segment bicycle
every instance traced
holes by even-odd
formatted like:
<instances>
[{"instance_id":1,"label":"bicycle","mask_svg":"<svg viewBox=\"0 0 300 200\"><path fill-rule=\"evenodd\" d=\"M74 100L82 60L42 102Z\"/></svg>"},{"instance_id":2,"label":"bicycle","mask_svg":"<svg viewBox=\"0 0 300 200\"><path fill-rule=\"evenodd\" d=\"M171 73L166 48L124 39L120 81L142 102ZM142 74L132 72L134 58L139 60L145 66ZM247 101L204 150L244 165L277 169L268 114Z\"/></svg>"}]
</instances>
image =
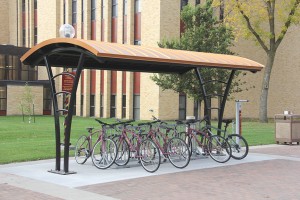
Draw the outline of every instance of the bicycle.
<instances>
[{"instance_id":1,"label":"bicycle","mask_svg":"<svg viewBox=\"0 0 300 200\"><path fill-rule=\"evenodd\" d=\"M201 130L197 130L196 128L192 128L192 126L191 125L197 123L195 122L200 122L200 123L204 120L194 120L184 121L176 120L177 125L182 124L188 125L187 126L187 131L183 132L180 133L181 137L184 137L187 144L188 144L190 152L190 157L191 157L193 153L197 155L201 154L204 155L208 155L215 161L220 163L224 163L230 160L231 156L231 149L229 144L224 137L216 135L213 135L207 127ZM201 150L198 149L201 148Z\"/></svg>"},{"instance_id":2,"label":"bicycle","mask_svg":"<svg viewBox=\"0 0 300 200\"><path fill-rule=\"evenodd\" d=\"M78 164L84 164L90 156L92 159L92 161L95 166L100 169L106 169L110 167L114 162L117 156L117 146L115 142L111 139L106 136L106 130L112 126L99 120L95 119L95 120L101 124L102 129L97 130L93 132L94 127L93 129L92 127L87 128L88 132L88 136L84 135L80 136L76 144L75 151L75 159ZM94 145L93 144L92 138L96 133L100 133Z\"/></svg>"},{"instance_id":3,"label":"bicycle","mask_svg":"<svg viewBox=\"0 0 300 200\"><path fill-rule=\"evenodd\" d=\"M156 144L159 149L159 153L169 160L171 164L177 168L184 168L189 164L190 160L189 152L189 148L185 142L181 138L177 137L173 137L169 138L169 134L172 129L166 126L162 125L163 123L167 124L166 123L161 121L154 117L152 117L156 120L152 122L142 123L138 125L141 126L149 126L149 130L147 134L147 138L149 138ZM155 129L153 128L153 124L157 124L155 123L159 123L158 127ZM160 131L160 129L165 129L166 133L165 134Z\"/></svg>"},{"instance_id":4,"label":"bicycle","mask_svg":"<svg viewBox=\"0 0 300 200\"><path fill-rule=\"evenodd\" d=\"M115 136L113 140L116 141L118 148L118 155L119 155L115 161L115 165L122 166L127 165L131 157L136 158L140 161L139 162L146 171L152 173L158 170L160 166L160 162L161 158L157 145L150 139L143 136L140 127L136 127L126 123L120 128L122 133L118 136ZM135 156L131 156L132 153ZM130 126L131 129L127 128ZM128 136L130 133L131 137Z\"/></svg>"},{"instance_id":5,"label":"bicycle","mask_svg":"<svg viewBox=\"0 0 300 200\"><path fill-rule=\"evenodd\" d=\"M239 160L243 159L248 155L249 149L248 143L244 137L240 135L235 133L227 134L227 129L230 123L234 123L232 119L223 119L222 122L225 123L223 134L224 132L224 136L229 143L231 147L232 151L232 158Z\"/></svg>"}]
</instances>

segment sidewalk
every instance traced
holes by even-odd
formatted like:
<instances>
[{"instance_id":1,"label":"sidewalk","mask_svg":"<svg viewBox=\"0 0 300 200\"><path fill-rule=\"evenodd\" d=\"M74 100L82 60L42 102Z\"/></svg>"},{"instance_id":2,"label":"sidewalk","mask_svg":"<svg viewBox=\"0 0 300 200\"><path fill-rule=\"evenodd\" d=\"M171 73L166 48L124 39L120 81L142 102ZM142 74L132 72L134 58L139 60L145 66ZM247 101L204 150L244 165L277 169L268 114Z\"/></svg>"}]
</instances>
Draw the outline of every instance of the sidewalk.
<instances>
[{"instance_id":1,"label":"sidewalk","mask_svg":"<svg viewBox=\"0 0 300 200\"><path fill-rule=\"evenodd\" d=\"M90 159L85 165L78 165L72 158L70 161L70 170L78 172L77 174L69 175L59 175L46 172L54 168L54 160L48 160L4 165L0 165L0 199L43 199L47 200L56 199L137 199L225 199L229 198L246 200L249 199L300 199L300 193L298 189L300 186L300 145L268 145L259 147L251 147L249 155L245 159L240 161L231 159L230 161L224 164L215 163L211 158L203 158L192 160L188 166L184 169L177 169L169 163L162 164L158 171L152 174L147 172L140 166L136 163L131 163L130 168L119 168L115 166L106 170L100 170L94 167Z\"/></svg>"}]
</instances>

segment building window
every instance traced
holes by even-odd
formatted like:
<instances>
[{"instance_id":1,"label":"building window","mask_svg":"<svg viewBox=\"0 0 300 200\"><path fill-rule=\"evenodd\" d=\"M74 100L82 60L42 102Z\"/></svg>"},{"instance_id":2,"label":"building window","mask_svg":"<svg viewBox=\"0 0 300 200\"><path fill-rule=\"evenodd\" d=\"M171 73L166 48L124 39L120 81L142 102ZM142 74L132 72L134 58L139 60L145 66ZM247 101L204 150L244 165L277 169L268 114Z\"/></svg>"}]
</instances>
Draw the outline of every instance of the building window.
<instances>
[{"instance_id":1,"label":"building window","mask_svg":"<svg viewBox=\"0 0 300 200\"><path fill-rule=\"evenodd\" d=\"M127 9L128 3L127 5L127 0L122 0L124 1L123 4L124 5L123 10L124 15L126 16L128 11L127 12L128 7Z\"/></svg>"},{"instance_id":2,"label":"building window","mask_svg":"<svg viewBox=\"0 0 300 200\"><path fill-rule=\"evenodd\" d=\"M134 43L134 45L139 45L140 46L141 45L141 41L139 40L135 40Z\"/></svg>"},{"instance_id":3,"label":"building window","mask_svg":"<svg viewBox=\"0 0 300 200\"><path fill-rule=\"evenodd\" d=\"M104 19L104 12L105 8L104 4L104 0L101 0L101 19Z\"/></svg>"},{"instance_id":4,"label":"building window","mask_svg":"<svg viewBox=\"0 0 300 200\"><path fill-rule=\"evenodd\" d=\"M22 33L22 44L24 48L26 45L26 29L23 28Z\"/></svg>"},{"instance_id":5,"label":"building window","mask_svg":"<svg viewBox=\"0 0 300 200\"><path fill-rule=\"evenodd\" d=\"M37 9L37 0L34 0L34 9Z\"/></svg>"},{"instance_id":6,"label":"building window","mask_svg":"<svg viewBox=\"0 0 300 200\"><path fill-rule=\"evenodd\" d=\"M134 44L136 45L140 45L141 43L141 1L139 0L135 0L135 6L134 23Z\"/></svg>"},{"instance_id":7,"label":"building window","mask_svg":"<svg viewBox=\"0 0 300 200\"><path fill-rule=\"evenodd\" d=\"M188 4L188 0L181 0L181 9L182 11L183 7L187 5Z\"/></svg>"},{"instance_id":8,"label":"building window","mask_svg":"<svg viewBox=\"0 0 300 200\"><path fill-rule=\"evenodd\" d=\"M198 100L194 100L194 113L195 119L198 119L199 115L199 101Z\"/></svg>"},{"instance_id":9,"label":"building window","mask_svg":"<svg viewBox=\"0 0 300 200\"><path fill-rule=\"evenodd\" d=\"M126 118L126 95L122 95L122 118Z\"/></svg>"},{"instance_id":10,"label":"building window","mask_svg":"<svg viewBox=\"0 0 300 200\"><path fill-rule=\"evenodd\" d=\"M83 95L81 95L80 102L80 116L83 116L83 103L84 99Z\"/></svg>"},{"instance_id":11,"label":"building window","mask_svg":"<svg viewBox=\"0 0 300 200\"><path fill-rule=\"evenodd\" d=\"M32 81L37 80L37 67L35 67L33 68L27 65L23 65L22 63L21 78L20 80L25 80Z\"/></svg>"},{"instance_id":12,"label":"building window","mask_svg":"<svg viewBox=\"0 0 300 200\"><path fill-rule=\"evenodd\" d=\"M135 13L137 13L141 12L141 0L135 0Z\"/></svg>"},{"instance_id":13,"label":"building window","mask_svg":"<svg viewBox=\"0 0 300 200\"><path fill-rule=\"evenodd\" d=\"M112 17L117 17L118 15L118 4L117 0L112 0Z\"/></svg>"},{"instance_id":14,"label":"building window","mask_svg":"<svg viewBox=\"0 0 300 200\"><path fill-rule=\"evenodd\" d=\"M63 22L65 25L66 21L66 0L64 0L63 3Z\"/></svg>"},{"instance_id":15,"label":"building window","mask_svg":"<svg viewBox=\"0 0 300 200\"><path fill-rule=\"evenodd\" d=\"M84 21L84 1L80 2L82 3L81 8L81 22L83 25ZM93 2L93 1L92 0L92 2Z\"/></svg>"},{"instance_id":16,"label":"building window","mask_svg":"<svg viewBox=\"0 0 300 200\"><path fill-rule=\"evenodd\" d=\"M18 80L29 81L33 81L37 80L37 67L29 67L31 66L21 64L20 59L18 56L3 55L0 55L0 80Z\"/></svg>"},{"instance_id":17,"label":"building window","mask_svg":"<svg viewBox=\"0 0 300 200\"><path fill-rule=\"evenodd\" d=\"M90 95L90 115L91 117L95 116L95 95Z\"/></svg>"},{"instance_id":18,"label":"building window","mask_svg":"<svg viewBox=\"0 0 300 200\"><path fill-rule=\"evenodd\" d=\"M111 119L112 118L116 117L116 96L117 95L113 94L111 96L111 100L110 107L111 105L110 114Z\"/></svg>"},{"instance_id":19,"label":"building window","mask_svg":"<svg viewBox=\"0 0 300 200\"><path fill-rule=\"evenodd\" d=\"M133 118L136 120L140 120L140 95L134 95L133 104Z\"/></svg>"},{"instance_id":20,"label":"building window","mask_svg":"<svg viewBox=\"0 0 300 200\"><path fill-rule=\"evenodd\" d=\"M49 86L47 88L46 85L43 89L43 115L51 115L52 101L51 94L51 90Z\"/></svg>"},{"instance_id":21,"label":"building window","mask_svg":"<svg viewBox=\"0 0 300 200\"><path fill-rule=\"evenodd\" d=\"M127 0L123 0L123 44L126 44L127 42L127 13L128 11L127 12L128 7L127 9L128 5Z\"/></svg>"},{"instance_id":22,"label":"building window","mask_svg":"<svg viewBox=\"0 0 300 200\"><path fill-rule=\"evenodd\" d=\"M0 115L6 115L7 105L7 90L5 86L0 86Z\"/></svg>"},{"instance_id":23,"label":"building window","mask_svg":"<svg viewBox=\"0 0 300 200\"><path fill-rule=\"evenodd\" d=\"M221 0L220 3L220 16L219 17L220 21L223 21L224 19L224 0Z\"/></svg>"},{"instance_id":24,"label":"building window","mask_svg":"<svg viewBox=\"0 0 300 200\"><path fill-rule=\"evenodd\" d=\"M100 97L100 116L102 119L103 115L103 109L104 111L103 104L103 94L101 94Z\"/></svg>"},{"instance_id":25,"label":"building window","mask_svg":"<svg viewBox=\"0 0 300 200\"><path fill-rule=\"evenodd\" d=\"M25 7L26 3L25 0L22 0L22 12L25 12Z\"/></svg>"},{"instance_id":26,"label":"building window","mask_svg":"<svg viewBox=\"0 0 300 200\"><path fill-rule=\"evenodd\" d=\"M72 25L77 24L77 0L72 0Z\"/></svg>"},{"instance_id":27,"label":"building window","mask_svg":"<svg viewBox=\"0 0 300 200\"><path fill-rule=\"evenodd\" d=\"M180 94L179 97L179 119L181 120L185 120L186 118L186 95L184 94Z\"/></svg>"},{"instance_id":28,"label":"building window","mask_svg":"<svg viewBox=\"0 0 300 200\"><path fill-rule=\"evenodd\" d=\"M200 0L196 0L195 3L195 5L197 5L201 3Z\"/></svg>"},{"instance_id":29,"label":"building window","mask_svg":"<svg viewBox=\"0 0 300 200\"><path fill-rule=\"evenodd\" d=\"M37 43L37 27L35 27L34 30L34 45L38 44Z\"/></svg>"},{"instance_id":30,"label":"building window","mask_svg":"<svg viewBox=\"0 0 300 200\"><path fill-rule=\"evenodd\" d=\"M91 20L96 20L96 0L91 0Z\"/></svg>"}]
</instances>

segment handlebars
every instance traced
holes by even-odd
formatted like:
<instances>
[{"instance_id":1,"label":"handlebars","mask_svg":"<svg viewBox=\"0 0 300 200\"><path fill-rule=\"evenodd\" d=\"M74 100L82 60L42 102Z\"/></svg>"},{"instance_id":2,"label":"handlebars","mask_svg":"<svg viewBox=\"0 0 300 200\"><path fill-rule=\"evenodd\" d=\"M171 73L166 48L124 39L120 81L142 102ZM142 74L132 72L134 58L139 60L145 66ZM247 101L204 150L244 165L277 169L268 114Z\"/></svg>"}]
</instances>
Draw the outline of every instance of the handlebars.
<instances>
[{"instance_id":1,"label":"handlebars","mask_svg":"<svg viewBox=\"0 0 300 200\"><path fill-rule=\"evenodd\" d=\"M96 121L102 125L112 127L119 125L124 125L129 124L135 121L136 120L133 120L123 121L111 124L106 123L98 119L95 119L95 121Z\"/></svg>"}]
</instances>

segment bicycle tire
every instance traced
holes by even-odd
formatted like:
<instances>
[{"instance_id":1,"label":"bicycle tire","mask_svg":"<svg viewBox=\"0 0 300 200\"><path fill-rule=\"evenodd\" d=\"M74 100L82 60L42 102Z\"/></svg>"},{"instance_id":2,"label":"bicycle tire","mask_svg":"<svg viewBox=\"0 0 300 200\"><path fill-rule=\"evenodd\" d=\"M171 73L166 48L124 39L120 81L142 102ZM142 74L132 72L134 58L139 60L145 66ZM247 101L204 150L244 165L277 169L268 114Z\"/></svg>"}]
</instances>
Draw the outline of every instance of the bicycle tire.
<instances>
[{"instance_id":1,"label":"bicycle tire","mask_svg":"<svg viewBox=\"0 0 300 200\"><path fill-rule=\"evenodd\" d=\"M240 160L244 158L248 155L249 149L248 143L247 142L245 138L240 135L236 134L229 134L226 139L231 147L232 152L231 157L237 160Z\"/></svg>"},{"instance_id":2,"label":"bicycle tire","mask_svg":"<svg viewBox=\"0 0 300 200\"><path fill-rule=\"evenodd\" d=\"M80 136L76 143L75 150L75 159L78 164L84 164L86 162L90 155L89 145L89 141L87 137L88 136L83 135L81 136Z\"/></svg>"},{"instance_id":3,"label":"bicycle tire","mask_svg":"<svg viewBox=\"0 0 300 200\"><path fill-rule=\"evenodd\" d=\"M207 142L207 144L208 152L211 158L217 162L222 163L224 163L230 160L231 156L231 149L229 144L225 138L221 136L216 135L212 135Z\"/></svg>"},{"instance_id":4,"label":"bicycle tire","mask_svg":"<svg viewBox=\"0 0 300 200\"><path fill-rule=\"evenodd\" d=\"M159 149L155 143L150 139L144 139L139 146L138 153L139 160L143 168L148 172L152 173L156 171L157 171L160 166L161 157Z\"/></svg>"},{"instance_id":5,"label":"bicycle tire","mask_svg":"<svg viewBox=\"0 0 300 200\"><path fill-rule=\"evenodd\" d=\"M167 147L167 152L168 158L171 164L177 168L181 168L180 169L184 168L189 164L190 160L190 153L189 148L185 141L180 138L176 137L173 138L169 140Z\"/></svg>"},{"instance_id":6,"label":"bicycle tire","mask_svg":"<svg viewBox=\"0 0 300 200\"><path fill-rule=\"evenodd\" d=\"M116 142L117 148L117 156L115 162L115 164L119 166L123 166L127 165L130 159L130 151L129 146L126 140L122 139L118 136L117 136L112 139Z\"/></svg>"},{"instance_id":7,"label":"bicycle tire","mask_svg":"<svg viewBox=\"0 0 300 200\"><path fill-rule=\"evenodd\" d=\"M92 159L93 163L97 168L102 169L106 169L110 167L115 161L117 156L117 146L115 142L111 139L109 138L107 138L103 140L99 140L94 146L92 155Z\"/></svg>"}]
</instances>

